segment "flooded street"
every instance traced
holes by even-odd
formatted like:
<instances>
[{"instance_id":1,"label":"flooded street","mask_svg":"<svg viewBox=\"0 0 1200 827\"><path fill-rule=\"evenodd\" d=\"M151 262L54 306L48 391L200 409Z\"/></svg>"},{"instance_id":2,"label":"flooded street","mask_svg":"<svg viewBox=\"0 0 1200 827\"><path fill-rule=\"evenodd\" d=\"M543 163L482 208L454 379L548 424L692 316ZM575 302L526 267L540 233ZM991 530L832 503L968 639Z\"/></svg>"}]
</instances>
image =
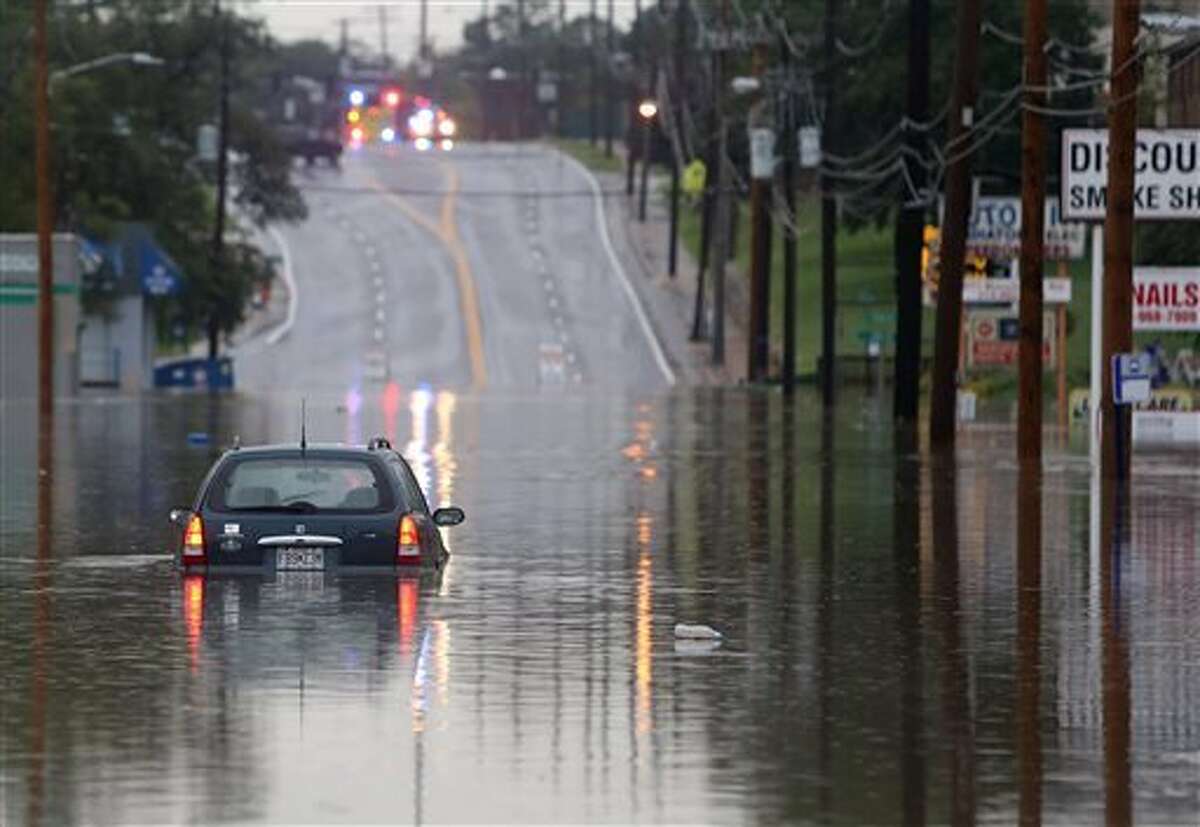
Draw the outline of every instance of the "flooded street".
<instances>
[{"instance_id":1,"label":"flooded street","mask_svg":"<svg viewBox=\"0 0 1200 827\"><path fill-rule=\"evenodd\" d=\"M848 392L825 425L816 399L802 394L791 407L772 391L695 389L666 392L489 392L466 394L391 384L369 392L307 397L310 440L360 442L382 433L408 458L433 504L464 507L467 523L445 533L453 557L443 571L405 578L284 572L270 577L181 575L172 565L167 510L187 504L221 445L297 440L300 399L294 395L86 397L59 404L54 482L42 494L54 517L40 533L31 405L4 404L0 778L5 824L213 822L679 822L857 824L1196 823L1200 801L1200 477L1195 461L1144 457L1136 462L1132 499L1112 542L1093 504L1086 449L1049 440L1045 475L1021 475L1013 462L1011 429L978 425L961 433L958 464L939 464L893 440L888 399ZM726 635L720 644L674 639L675 623L708 623Z\"/></svg>"}]
</instances>

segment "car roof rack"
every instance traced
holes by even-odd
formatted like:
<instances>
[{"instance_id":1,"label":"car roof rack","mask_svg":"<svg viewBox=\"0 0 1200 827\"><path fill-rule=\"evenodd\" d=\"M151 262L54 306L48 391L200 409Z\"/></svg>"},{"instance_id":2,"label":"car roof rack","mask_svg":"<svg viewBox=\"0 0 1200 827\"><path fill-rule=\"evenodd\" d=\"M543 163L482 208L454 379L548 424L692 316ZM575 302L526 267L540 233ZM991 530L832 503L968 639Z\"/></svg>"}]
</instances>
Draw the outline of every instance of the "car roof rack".
<instances>
[{"instance_id":1,"label":"car roof rack","mask_svg":"<svg viewBox=\"0 0 1200 827\"><path fill-rule=\"evenodd\" d=\"M386 450L391 450L392 448L391 444L388 439L382 436L375 436L369 440L367 448L372 451L381 449Z\"/></svg>"}]
</instances>

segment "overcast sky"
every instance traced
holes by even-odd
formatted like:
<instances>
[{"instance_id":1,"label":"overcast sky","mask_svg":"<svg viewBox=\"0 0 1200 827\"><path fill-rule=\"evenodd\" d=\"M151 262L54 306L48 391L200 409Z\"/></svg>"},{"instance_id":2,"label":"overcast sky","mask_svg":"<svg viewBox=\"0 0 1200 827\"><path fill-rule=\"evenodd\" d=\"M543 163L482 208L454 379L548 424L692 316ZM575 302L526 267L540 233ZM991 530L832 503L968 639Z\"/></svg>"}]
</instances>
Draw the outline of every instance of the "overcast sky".
<instances>
[{"instance_id":1,"label":"overcast sky","mask_svg":"<svg viewBox=\"0 0 1200 827\"><path fill-rule=\"evenodd\" d=\"M416 53L419 29L420 0L386 0L382 2L364 2L360 0L240 0L241 8L266 20L271 31L278 39L287 41L317 37L335 44L339 36L339 21L344 18L348 21L350 38L368 42L376 50L380 44L380 8L385 9L388 51L396 60L405 61ZM463 23L478 18L486 4L493 10L507 0L428 0L429 36L435 47L444 50L460 45ZM633 16L636 0L613 0L615 18L622 24ZM567 18L587 14L591 0L566 0ZM597 0L598 13L602 19L606 12L608 0ZM557 10L559 0L548 0L551 8ZM647 7L656 0L644 0L643 5Z\"/></svg>"}]
</instances>

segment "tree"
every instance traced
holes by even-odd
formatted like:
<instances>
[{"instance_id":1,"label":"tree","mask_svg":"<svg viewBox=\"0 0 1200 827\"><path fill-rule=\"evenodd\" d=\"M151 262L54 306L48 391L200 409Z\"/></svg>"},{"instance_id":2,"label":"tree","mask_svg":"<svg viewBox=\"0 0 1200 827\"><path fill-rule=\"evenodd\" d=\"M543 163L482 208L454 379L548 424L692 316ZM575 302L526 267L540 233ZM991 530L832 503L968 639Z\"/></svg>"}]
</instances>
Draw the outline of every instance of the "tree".
<instances>
[{"instance_id":1,"label":"tree","mask_svg":"<svg viewBox=\"0 0 1200 827\"><path fill-rule=\"evenodd\" d=\"M215 121L217 97L217 25L209 8L198 4L137 0L108 0L102 15L83 5L61 7L51 20L51 71L118 52L148 52L165 61L162 67L139 67L119 64L57 81L51 95L55 217L59 228L105 238L116 221L144 220L187 275L186 294L174 301L190 320L214 315L226 335L241 322L249 295L272 274L268 261L233 227L228 259L215 268L208 255L214 211L211 171L194 157L199 126ZM307 208L290 178L291 160L253 107L263 85L260 67L271 56L274 46L259 23L233 14L229 25L235 51L243 60L234 79L231 126L233 200L245 218L257 224L304 219ZM28 159L32 156L31 50L28 46L28 2L12 10L0 37L0 146L0 180L6 181L6 196L0 203L0 230L27 230L33 227L35 195Z\"/></svg>"}]
</instances>

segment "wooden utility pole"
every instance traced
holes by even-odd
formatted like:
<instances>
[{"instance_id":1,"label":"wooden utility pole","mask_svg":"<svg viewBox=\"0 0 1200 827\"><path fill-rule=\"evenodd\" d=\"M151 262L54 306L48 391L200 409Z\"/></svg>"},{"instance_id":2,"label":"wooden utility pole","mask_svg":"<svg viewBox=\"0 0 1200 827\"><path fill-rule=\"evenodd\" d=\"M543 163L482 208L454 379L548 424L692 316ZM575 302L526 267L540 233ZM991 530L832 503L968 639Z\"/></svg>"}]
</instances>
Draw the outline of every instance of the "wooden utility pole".
<instances>
[{"instance_id":1,"label":"wooden utility pole","mask_svg":"<svg viewBox=\"0 0 1200 827\"><path fill-rule=\"evenodd\" d=\"M956 373L958 366L962 313L962 287L967 231L970 208L971 143L978 86L979 39L981 20L981 0L963 0L959 5L954 88L948 126L945 216L941 246L930 426L931 446L937 449L953 446L955 436L957 391Z\"/></svg>"},{"instance_id":2,"label":"wooden utility pole","mask_svg":"<svg viewBox=\"0 0 1200 827\"><path fill-rule=\"evenodd\" d=\"M729 29L730 0L722 0L721 19L721 42L718 46L714 70L712 106L716 114L717 136L715 170L710 167L709 174L716 176L713 224L716 230L711 232L713 248L710 259L713 273L713 295L712 361L714 365L724 365L725 345L724 337L725 295L725 281L730 235L728 231L730 206L729 191L730 176L727 159L728 147L728 129L723 101L724 93L726 53Z\"/></svg>"},{"instance_id":3,"label":"wooden utility pole","mask_svg":"<svg viewBox=\"0 0 1200 827\"><path fill-rule=\"evenodd\" d=\"M588 36L589 58L589 140L591 145L595 146L598 141L598 106L599 94L595 36L597 25L597 0L590 0Z\"/></svg>"},{"instance_id":4,"label":"wooden utility pole","mask_svg":"<svg viewBox=\"0 0 1200 827\"><path fill-rule=\"evenodd\" d=\"M779 43L785 88L781 101L783 113L781 143L782 167L782 185L787 215L782 227L784 283L782 384L784 393L789 396L794 392L795 379L796 315L797 226L795 180L796 155L798 151L796 114L798 101L794 88L795 78L792 71L792 56L785 34L780 32Z\"/></svg>"},{"instance_id":5,"label":"wooden utility pole","mask_svg":"<svg viewBox=\"0 0 1200 827\"><path fill-rule=\"evenodd\" d=\"M1113 0L1113 27L1111 97L1109 104L1109 157L1104 244L1102 381L1100 406L1102 435L1101 466L1103 476L1128 479L1130 450L1117 453L1117 428L1121 426L1127 444L1131 441L1129 406L1113 406L1111 361L1114 354L1132 350L1132 249L1134 222L1134 156L1136 136L1138 76L1135 45L1140 23L1140 0Z\"/></svg>"},{"instance_id":6,"label":"wooden utility pole","mask_svg":"<svg viewBox=\"0 0 1200 827\"><path fill-rule=\"evenodd\" d=\"M837 263L836 257L837 208L832 179L822 174L821 181L822 202L821 223L822 308L822 345L820 371L820 382L823 403L827 406L833 405L835 388L836 282ZM823 57L824 63L824 112L821 139L822 156L831 152L835 129L836 75L835 66L837 62L836 41L836 22L837 0L825 0Z\"/></svg>"},{"instance_id":7,"label":"wooden utility pole","mask_svg":"<svg viewBox=\"0 0 1200 827\"><path fill-rule=\"evenodd\" d=\"M905 130L905 145L908 152L903 162L914 192L903 190L895 232L895 252L897 277L896 292L897 311L893 411L896 421L914 423L918 417L921 364L921 327L922 321L921 290L922 276L921 269L925 208L920 196L926 184L926 171L923 165L925 135L917 125L929 120L930 50L930 0L909 0L907 87L907 116L910 122Z\"/></svg>"},{"instance_id":8,"label":"wooden utility pole","mask_svg":"<svg viewBox=\"0 0 1200 827\"><path fill-rule=\"evenodd\" d=\"M751 222L749 335L747 357L747 379L751 382L764 381L767 375L769 324L768 317L770 253L771 240L769 200L771 196L771 178L757 175L753 158L751 164L750 198ZM752 75L761 83L765 72L767 45L759 42L753 49ZM752 107L752 112L760 112L764 104L761 100ZM750 121L750 129L755 129L753 116Z\"/></svg>"},{"instance_id":9,"label":"wooden utility pole","mask_svg":"<svg viewBox=\"0 0 1200 827\"><path fill-rule=\"evenodd\" d=\"M558 11L558 41L556 53L556 98L555 102L556 124L556 133L559 138L565 138L565 97L566 75L566 0L560 0Z\"/></svg>"},{"instance_id":10,"label":"wooden utility pole","mask_svg":"<svg viewBox=\"0 0 1200 827\"><path fill-rule=\"evenodd\" d=\"M217 185L214 228L211 255L211 265L215 275L223 265L224 251L224 231L226 216L226 203L228 168L229 110L230 84L230 52L231 48L228 19L218 4L216 8L217 17L220 57L219 105L217 176ZM212 307L208 321L208 358L213 361L218 357L220 328L217 310Z\"/></svg>"},{"instance_id":11,"label":"wooden utility pole","mask_svg":"<svg viewBox=\"0 0 1200 827\"><path fill-rule=\"evenodd\" d=\"M1038 108L1046 104L1047 64L1045 44L1047 35L1046 0L1025 0L1024 39L1024 103L1022 134L1022 210L1019 299L1019 322L1018 458L1023 461L1040 462L1042 454L1043 372L1043 297L1046 140L1044 118Z\"/></svg>"},{"instance_id":12,"label":"wooden utility pole","mask_svg":"<svg viewBox=\"0 0 1200 827\"><path fill-rule=\"evenodd\" d=\"M388 27L387 14L387 5L380 4L377 8L378 14L381 57L382 64L386 70L390 63L387 32ZM422 26L424 23L425 0L422 0L421 10L422 12ZM423 59L424 40L422 36L422 41L420 45L420 55Z\"/></svg>"},{"instance_id":13,"label":"wooden utility pole","mask_svg":"<svg viewBox=\"0 0 1200 827\"><path fill-rule=\"evenodd\" d=\"M673 278L677 272L677 259L681 166L684 159L683 122L686 109L687 83L685 68L687 53L687 26L688 0L678 0L675 15L674 52L671 90L674 109L672 120L674 127L673 157L671 167L670 216L668 251L668 275Z\"/></svg>"},{"instance_id":14,"label":"wooden utility pole","mask_svg":"<svg viewBox=\"0 0 1200 827\"><path fill-rule=\"evenodd\" d=\"M605 156L611 158L613 154L613 144L615 128L615 94L612 62L614 54L614 0L608 0L607 7L605 67L605 133L604 148Z\"/></svg>"},{"instance_id":15,"label":"wooden utility pole","mask_svg":"<svg viewBox=\"0 0 1200 827\"><path fill-rule=\"evenodd\" d=\"M38 303L37 308L38 342L38 466L40 476L46 477L52 472L54 401L54 322L53 260L52 256L53 206L50 177L51 146L49 129L47 13L47 0L36 0L34 7L34 96L35 118L34 127L35 149L37 253L38 261ZM39 519L48 522L48 517L39 514Z\"/></svg>"}]
</instances>

